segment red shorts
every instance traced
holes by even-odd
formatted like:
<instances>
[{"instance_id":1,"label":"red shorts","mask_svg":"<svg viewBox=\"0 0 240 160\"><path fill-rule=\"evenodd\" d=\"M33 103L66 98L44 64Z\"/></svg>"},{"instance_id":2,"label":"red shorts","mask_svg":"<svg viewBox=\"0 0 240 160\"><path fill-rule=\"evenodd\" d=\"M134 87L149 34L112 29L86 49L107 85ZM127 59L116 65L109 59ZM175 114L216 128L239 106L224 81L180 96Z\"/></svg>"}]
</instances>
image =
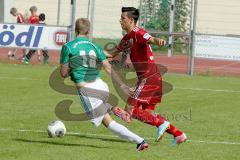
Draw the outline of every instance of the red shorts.
<instances>
[{"instance_id":1,"label":"red shorts","mask_svg":"<svg viewBox=\"0 0 240 160\"><path fill-rule=\"evenodd\" d=\"M160 74L156 74L146 78L140 79L138 81L136 86L137 86L134 92L133 96L128 98L128 104L129 104L135 107L142 107L142 109L146 109L155 110L155 108L156 104L161 102L162 94L162 78Z\"/></svg>"}]
</instances>

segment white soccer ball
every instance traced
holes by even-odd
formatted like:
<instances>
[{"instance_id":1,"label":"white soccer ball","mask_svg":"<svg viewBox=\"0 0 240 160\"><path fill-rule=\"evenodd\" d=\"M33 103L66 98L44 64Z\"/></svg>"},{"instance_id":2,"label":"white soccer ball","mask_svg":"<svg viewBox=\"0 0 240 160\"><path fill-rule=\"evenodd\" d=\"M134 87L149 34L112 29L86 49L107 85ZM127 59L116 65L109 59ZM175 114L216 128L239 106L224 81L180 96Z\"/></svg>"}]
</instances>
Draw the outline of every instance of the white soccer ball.
<instances>
[{"instance_id":1,"label":"white soccer ball","mask_svg":"<svg viewBox=\"0 0 240 160\"><path fill-rule=\"evenodd\" d=\"M54 121L53 121L48 124L47 132L48 132L49 137L62 137L64 136L66 132L66 128L63 122L62 122L58 120Z\"/></svg>"}]
</instances>

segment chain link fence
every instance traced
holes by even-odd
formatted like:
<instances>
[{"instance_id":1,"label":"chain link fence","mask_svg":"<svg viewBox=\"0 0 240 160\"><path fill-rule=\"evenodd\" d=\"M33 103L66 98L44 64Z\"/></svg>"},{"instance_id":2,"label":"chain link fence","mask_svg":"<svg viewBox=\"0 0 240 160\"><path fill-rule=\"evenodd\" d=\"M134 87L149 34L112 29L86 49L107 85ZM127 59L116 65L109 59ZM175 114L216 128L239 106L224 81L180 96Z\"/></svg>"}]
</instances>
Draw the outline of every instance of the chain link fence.
<instances>
[{"instance_id":1,"label":"chain link fence","mask_svg":"<svg viewBox=\"0 0 240 160\"><path fill-rule=\"evenodd\" d=\"M144 28L154 36L165 38L168 42L167 46L163 48L154 47L154 52L164 54L169 56L176 55L185 55L190 57L188 63L184 63L184 68L192 66L194 69L194 63L190 63L190 59L194 60L195 48L200 43L192 44L199 35L209 35L224 36L219 38L221 39L224 37L239 37L240 33L240 22L239 18L240 12L238 8L240 7L240 1L236 0L214 0L210 1L206 0L113 0L76 0L76 9L75 18L84 17L90 19L93 25L93 38L102 45L103 45L110 40L119 40L123 34L119 22L122 6L132 6L140 9L141 15L138 24L140 27ZM22 13L27 21L30 15L29 8L35 5L38 9L38 13L46 13L46 25L61 26L70 26L72 22L72 13L73 7L70 0L23 0L5 0L4 9L5 23L11 22L16 22L16 17L11 16L8 10L12 7L16 7L20 13ZM237 53L238 55L238 48L236 48Z\"/></svg>"}]
</instances>

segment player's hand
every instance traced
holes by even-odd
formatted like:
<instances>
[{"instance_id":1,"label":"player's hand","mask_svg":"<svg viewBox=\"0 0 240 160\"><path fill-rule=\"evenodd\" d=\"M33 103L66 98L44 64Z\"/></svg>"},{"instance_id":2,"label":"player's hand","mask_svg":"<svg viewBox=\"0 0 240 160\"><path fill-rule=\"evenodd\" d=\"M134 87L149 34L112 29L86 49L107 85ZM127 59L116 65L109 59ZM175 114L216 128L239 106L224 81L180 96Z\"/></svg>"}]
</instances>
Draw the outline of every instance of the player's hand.
<instances>
[{"instance_id":1,"label":"player's hand","mask_svg":"<svg viewBox=\"0 0 240 160\"><path fill-rule=\"evenodd\" d=\"M158 45L161 46L165 46L166 45L166 41L163 39L158 38Z\"/></svg>"},{"instance_id":2,"label":"player's hand","mask_svg":"<svg viewBox=\"0 0 240 160\"><path fill-rule=\"evenodd\" d=\"M122 84L120 87L123 92L127 95L129 96L133 95L134 90L127 86L128 85Z\"/></svg>"}]
</instances>

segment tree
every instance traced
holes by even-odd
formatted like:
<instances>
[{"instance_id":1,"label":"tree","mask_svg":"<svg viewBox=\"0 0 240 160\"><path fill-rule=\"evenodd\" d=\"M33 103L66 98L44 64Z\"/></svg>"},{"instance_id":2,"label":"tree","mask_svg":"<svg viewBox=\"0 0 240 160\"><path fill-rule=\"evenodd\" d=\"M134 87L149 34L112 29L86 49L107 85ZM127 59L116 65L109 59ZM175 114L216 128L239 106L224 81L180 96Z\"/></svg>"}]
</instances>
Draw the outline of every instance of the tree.
<instances>
[{"instance_id":1,"label":"tree","mask_svg":"<svg viewBox=\"0 0 240 160\"><path fill-rule=\"evenodd\" d=\"M149 30L162 31L168 31L169 29L169 16L171 4L171 0L154 0L145 0L145 4L143 2L141 15L142 21L140 22L142 26ZM175 0L175 13L174 26L175 32L183 32L187 31L188 26L187 23L189 19L190 15L190 0ZM155 11L155 13L152 12Z\"/></svg>"}]
</instances>

